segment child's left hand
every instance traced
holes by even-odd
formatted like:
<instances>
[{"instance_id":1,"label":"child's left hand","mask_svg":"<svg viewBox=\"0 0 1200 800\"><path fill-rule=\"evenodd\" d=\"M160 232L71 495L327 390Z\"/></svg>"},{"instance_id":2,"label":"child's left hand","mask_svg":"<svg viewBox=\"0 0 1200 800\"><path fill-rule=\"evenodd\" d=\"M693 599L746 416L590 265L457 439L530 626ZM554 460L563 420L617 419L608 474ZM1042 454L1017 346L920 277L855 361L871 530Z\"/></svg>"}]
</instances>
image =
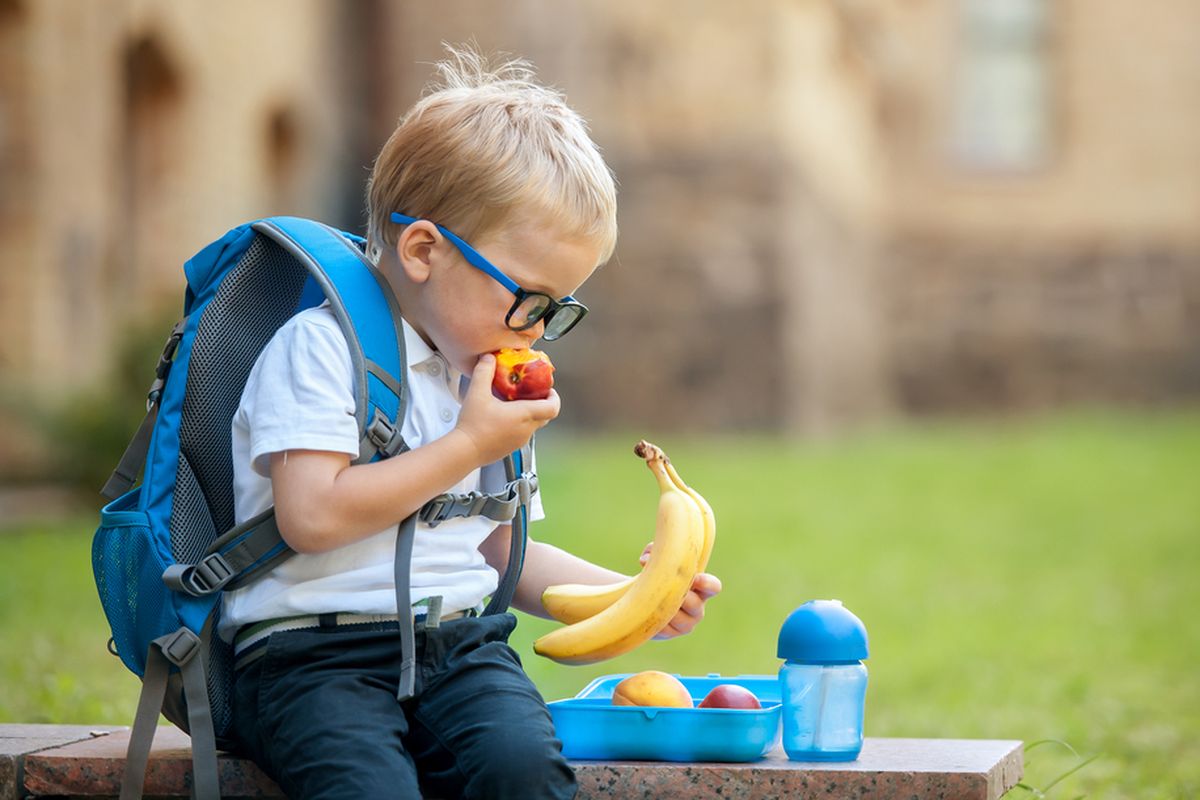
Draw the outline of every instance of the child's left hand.
<instances>
[{"instance_id":1,"label":"child's left hand","mask_svg":"<svg viewBox=\"0 0 1200 800\"><path fill-rule=\"evenodd\" d=\"M703 617L706 602L722 590L721 581L714 575L707 573L698 573L693 580L692 586L683 601L679 610L672 619L654 638L659 640L672 638L690 633ZM642 566L649 560L652 543L646 546L639 560Z\"/></svg>"}]
</instances>

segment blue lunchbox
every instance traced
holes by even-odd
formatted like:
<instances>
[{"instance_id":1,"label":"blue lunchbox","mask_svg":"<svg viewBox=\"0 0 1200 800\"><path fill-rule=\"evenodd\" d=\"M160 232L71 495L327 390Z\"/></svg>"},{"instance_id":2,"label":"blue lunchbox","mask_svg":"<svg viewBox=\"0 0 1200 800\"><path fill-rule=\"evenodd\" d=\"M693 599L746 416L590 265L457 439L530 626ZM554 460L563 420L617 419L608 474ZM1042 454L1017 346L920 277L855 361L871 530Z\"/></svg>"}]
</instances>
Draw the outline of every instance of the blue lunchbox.
<instances>
[{"instance_id":1,"label":"blue lunchbox","mask_svg":"<svg viewBox=\"0 0 1200 800\"><path fill-rule=\"evenodd\" d=\"M738 684L755 693L763 709L734 709L613 706L611 700L615 686L629 674L600 676L572 698L547 703L565 754L570 759L741 762L757 761L777 745L780 736L781 696L778 679L775 675L743 675L727 678L716 674L700 677L677 676L688 690L694 703L703 699L712 688L720 684Z\"/></svg>"}]
</instances>

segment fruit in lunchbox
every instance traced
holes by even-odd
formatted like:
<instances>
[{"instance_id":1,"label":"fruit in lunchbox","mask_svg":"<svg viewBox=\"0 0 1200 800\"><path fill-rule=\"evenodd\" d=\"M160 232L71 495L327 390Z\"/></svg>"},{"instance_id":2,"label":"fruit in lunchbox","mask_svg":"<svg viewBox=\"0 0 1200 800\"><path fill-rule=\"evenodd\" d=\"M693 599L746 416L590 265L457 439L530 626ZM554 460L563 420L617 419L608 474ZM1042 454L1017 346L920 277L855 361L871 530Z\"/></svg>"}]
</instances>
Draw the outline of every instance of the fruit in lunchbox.
<instances>
[{"instance_id":1,"label":"fruit in lunchbox","mask_svg":"<svg viewBox=\"0 0 1200 800\"><path fill-rule=\"evenodd\" d=\"M529 349L504 348L495 352L496 364L493 380L493 389L497 396L505 400L514 400L545 399L549 397L553 384L554 367L545 352Z\"/></svg>"},{"instance_id":2,"label":"fruit in lunchbox","mask_svg":"<svg viewBox=\"0 0 1200 800\"><path fill-rule=\"evenodd\" d=\"M693 704L690 694L681 681L667 673L655 670L648 670L631 675L620 681L613 690L612 701L613 705L634 706L652 706L692 708Z\"/></svg>"},{"instance_id":3,"label":"fruit in lunchbox","mask_svg":"<svg viewBox=\"0 0 1200 800\"><path fill-rule=\"evenodd\" d=\"M758 709L762 707L757 697L749 690L742 686L735 684L720 684L712 688L697 706L701 708Z\"/></svg>"}]
</instances>

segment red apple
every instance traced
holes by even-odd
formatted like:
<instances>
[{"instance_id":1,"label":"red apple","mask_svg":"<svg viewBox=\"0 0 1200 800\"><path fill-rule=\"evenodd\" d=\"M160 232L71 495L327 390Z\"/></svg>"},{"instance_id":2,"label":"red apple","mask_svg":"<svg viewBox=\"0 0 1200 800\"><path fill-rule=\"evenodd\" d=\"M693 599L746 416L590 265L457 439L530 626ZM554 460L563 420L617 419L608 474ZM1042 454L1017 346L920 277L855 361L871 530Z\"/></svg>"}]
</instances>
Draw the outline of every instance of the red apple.
<instances>
[{"instance_id":1,"label":"red apple","mask_svg":"<svg viewBox=\"0 0 1200 800\"><path fill-rule=\"evenodd\" d=\"M743 686L732 684L720 684L713 688L697 706L701 708L761 709L761 704L755 695Z\"/></svg>"},{"instance_id":2,"label":"red apple","mask_svg":"<svg viewBox=\"0 0 1200 800\"><path fill-rule=\"evenodd\" d=\"M545 353L536 350L505 348L495 352L496 366L492 384L495 395L505 400L515 400L544 399L549 397L553 382L554 367Z\"/></svg>"}]
</instances>

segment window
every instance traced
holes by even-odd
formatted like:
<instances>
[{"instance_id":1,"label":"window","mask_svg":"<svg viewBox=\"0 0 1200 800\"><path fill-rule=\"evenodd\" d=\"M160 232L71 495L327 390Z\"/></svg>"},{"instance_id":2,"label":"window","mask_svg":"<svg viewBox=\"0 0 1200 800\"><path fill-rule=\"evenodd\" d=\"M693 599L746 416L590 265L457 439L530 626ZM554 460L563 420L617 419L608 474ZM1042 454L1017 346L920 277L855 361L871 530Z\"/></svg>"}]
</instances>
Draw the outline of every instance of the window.
<instances>
[{"instance_id":1,"label":"window","mask_svg":"<svg viewBox=\"0 0 1200 800\"><path fill-rule=\"evenodd\" d=\"M970 168L1003 171L1022 171L1044 166L1050 154L1050 106L1048 0L961 0L960 60L956 77L951 126L951 151L956 161Z\"/></svg>"}]
</instances>

